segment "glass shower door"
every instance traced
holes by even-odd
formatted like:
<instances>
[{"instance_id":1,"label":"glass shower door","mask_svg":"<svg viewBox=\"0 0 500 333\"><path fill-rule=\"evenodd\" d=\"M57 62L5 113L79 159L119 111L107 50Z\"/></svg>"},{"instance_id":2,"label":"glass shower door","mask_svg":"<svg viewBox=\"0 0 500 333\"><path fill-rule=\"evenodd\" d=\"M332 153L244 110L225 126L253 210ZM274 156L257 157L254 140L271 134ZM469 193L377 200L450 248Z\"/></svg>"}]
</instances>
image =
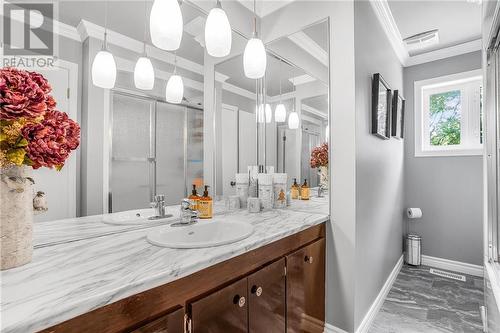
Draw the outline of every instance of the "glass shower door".
<instances>
[{"instance_id":1,"label":"glass shower door","mask_svg":"<svg viewBox=\"0 0 500 333\"><path fill-rule=\"evenodd\" d=\"M153 176L154 166L154 153L151 138L152 129L154 124L154 103L150 100L130 95L112 92L112 140L110 174L110 191L108 212L115 212L148 207L152 197L154 180Z\"/></svg>"}]
</instances>

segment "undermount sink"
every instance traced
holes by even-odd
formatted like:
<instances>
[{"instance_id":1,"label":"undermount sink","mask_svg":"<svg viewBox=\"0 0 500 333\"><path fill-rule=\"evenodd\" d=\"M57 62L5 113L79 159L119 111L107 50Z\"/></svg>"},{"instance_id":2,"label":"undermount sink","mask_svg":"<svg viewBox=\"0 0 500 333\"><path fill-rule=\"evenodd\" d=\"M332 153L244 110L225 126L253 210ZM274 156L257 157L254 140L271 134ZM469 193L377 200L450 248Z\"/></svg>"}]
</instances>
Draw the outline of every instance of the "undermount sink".
<instances>
[{"instance_id":1,"label":"undermount sink","mask_svg":"<svg viewBox=\"0 0 500 333\"><path fill-rule=\"evenodd\" d=\"M253 232L254 227L250 224L241 222L225 222L203 221L196 224L182 227L175 227L169 226L162 230L148 233L147 238L150 243L159 246L173 248L201 248L217 246L233 243L244 239L250 236Z\"/></svg>"},{"instance_id":2,"label":"undermount sink","mask_svg":"<svg viewBox=\"0 0 500 333\"><path fill-rule=\"evenodd\" d=\"M133 225L152 224L161 222L173 217L171 213L164 218L154 218L155 214L155 210L152 208L148 208L146 209L140 209L120 212L116 213L108 214L103 217L102 221L107 224L118 225Z\"/></svg>"}]
</instances>

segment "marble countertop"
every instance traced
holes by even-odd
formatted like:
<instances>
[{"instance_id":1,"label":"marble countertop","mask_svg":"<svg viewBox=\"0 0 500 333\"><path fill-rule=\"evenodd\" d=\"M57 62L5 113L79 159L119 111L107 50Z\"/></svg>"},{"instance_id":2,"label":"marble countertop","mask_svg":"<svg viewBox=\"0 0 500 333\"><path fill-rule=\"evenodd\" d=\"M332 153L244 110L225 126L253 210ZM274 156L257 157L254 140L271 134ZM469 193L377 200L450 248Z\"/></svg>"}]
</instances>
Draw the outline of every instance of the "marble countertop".
<instances>
[{"instance_id":1,"label":"marble countertop","mask_svg":"<svg viewBox=\"0 0 500 333\"><path fill-rule=\"evenodd\" d=\"M126 226L103 225L91 217L82 218L86 220L73 221L75 230L68 225L63 227L47 222L45 233L44 246L35 249L32 262L24 266L1 272L1 332L35 332L135 294L173 281L223 261L260 247L328 220L328 198L313 198L308 201L292 201L292 205L286 209L251 214L244 210L233 212L221 212L211 220L202 221L198 223L216 223L220 221L243 221L254 225L254 233L248 238L242 241L222 246L202 249L171 249L154 246L146 240L146 233L168 227L164 225L137 228ZM69 232L76 236L82 231L86 237L67 237L65 233ZM39 226L35 231L43 234L43 227ZM107 235L101 235L104 230L109 231ZM95 228L86 224L93 223Z\"/></svg>"}]
</instances>

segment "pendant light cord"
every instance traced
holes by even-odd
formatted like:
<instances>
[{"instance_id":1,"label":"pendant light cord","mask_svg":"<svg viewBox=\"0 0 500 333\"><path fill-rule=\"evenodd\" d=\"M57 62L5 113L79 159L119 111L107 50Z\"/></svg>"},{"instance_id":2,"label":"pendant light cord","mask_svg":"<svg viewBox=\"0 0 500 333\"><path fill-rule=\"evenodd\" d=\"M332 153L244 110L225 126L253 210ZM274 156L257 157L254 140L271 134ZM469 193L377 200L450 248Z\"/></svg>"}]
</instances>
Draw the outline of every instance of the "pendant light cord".
<instances>
[{"instance_id":1,"label":"pendant light cord","mask_svg":"<svg viewBox=\"0 0 500 333\"><path fill-rule=\"evenodd\" d=\"M176 75L177 65L177 51L175 51L174 54L174 70L173 75Z\"/></svg>"},{"instance_id":2,"label":"pendant light cord","mask_svg":"<svg viewBox=\"0 0 500 333\"><path fill-rule=\"evenodd\" d=\"M280 105L282 102L282 60L280 57L279 72L279 83L280 99Z\"/></svg>"},{"instance_id":3,"label":"pendant light cord","mask_svg":"<svg viewBox=\"0 0 500 333\"><path fill-rule=\"evenodd\" d=\"M107 49L107 15L108 5L108 1L105 1L104 16L104 34L103 49Z\"/></svg>"},{"instance_id":4,"label":"pendant light cord","mask_svg":"<svg viewBox=\"0 0 500 333\"><path fill-rule=\"evenodd\" d=\"M146 47L147 29L147 0L144 0L144 25L143 42L143 55L146 56L147 56L146 51Z\"/></svg>"},{"instance_id":5,"label":"pendant light cord","mask_svg":"<svg viewBox=\"0 0 500 333\"><path fill-rule=\"evenodd\" d=\"M254 13L254 17L253 21L254 25L253 37L257 37L257 22L256 5L256 0L254 0L254 4L253 9Z\"/></svg>"}]
</instances>

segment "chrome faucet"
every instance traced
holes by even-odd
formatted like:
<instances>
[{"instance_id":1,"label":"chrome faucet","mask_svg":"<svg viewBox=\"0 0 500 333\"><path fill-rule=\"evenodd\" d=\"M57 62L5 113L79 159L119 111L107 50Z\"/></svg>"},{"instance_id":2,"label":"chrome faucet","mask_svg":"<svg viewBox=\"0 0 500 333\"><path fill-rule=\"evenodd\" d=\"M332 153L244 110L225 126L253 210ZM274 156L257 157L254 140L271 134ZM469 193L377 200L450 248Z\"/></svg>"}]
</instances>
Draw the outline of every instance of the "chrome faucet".
<instances>
[{"instance_id":1,"label":"chrome faucet","mask_svg":"<svg viewBox=\"0 0 500 333\"><path fill-rule=\"evenodd\" d=\"M150 220L162 219L174 216L171 214L166 214L165 196L163 195L156 195L153 202L151 202L151 207L155 209L156 215L148 218Z\"/></svg>"},{"instance_id":2,"label":"chrome faucet","mask_svg":"<svg viewBox=\"0 0 500 333\"><path fill-rule=\"evenodd\" d=\"M183 199L181 202L181 211L180 222L172 224L172 226L181 226L190 225L196 223L198 220L198 211L191 208L191 203L189 199Z\"/></svg>"}]
</instances>

